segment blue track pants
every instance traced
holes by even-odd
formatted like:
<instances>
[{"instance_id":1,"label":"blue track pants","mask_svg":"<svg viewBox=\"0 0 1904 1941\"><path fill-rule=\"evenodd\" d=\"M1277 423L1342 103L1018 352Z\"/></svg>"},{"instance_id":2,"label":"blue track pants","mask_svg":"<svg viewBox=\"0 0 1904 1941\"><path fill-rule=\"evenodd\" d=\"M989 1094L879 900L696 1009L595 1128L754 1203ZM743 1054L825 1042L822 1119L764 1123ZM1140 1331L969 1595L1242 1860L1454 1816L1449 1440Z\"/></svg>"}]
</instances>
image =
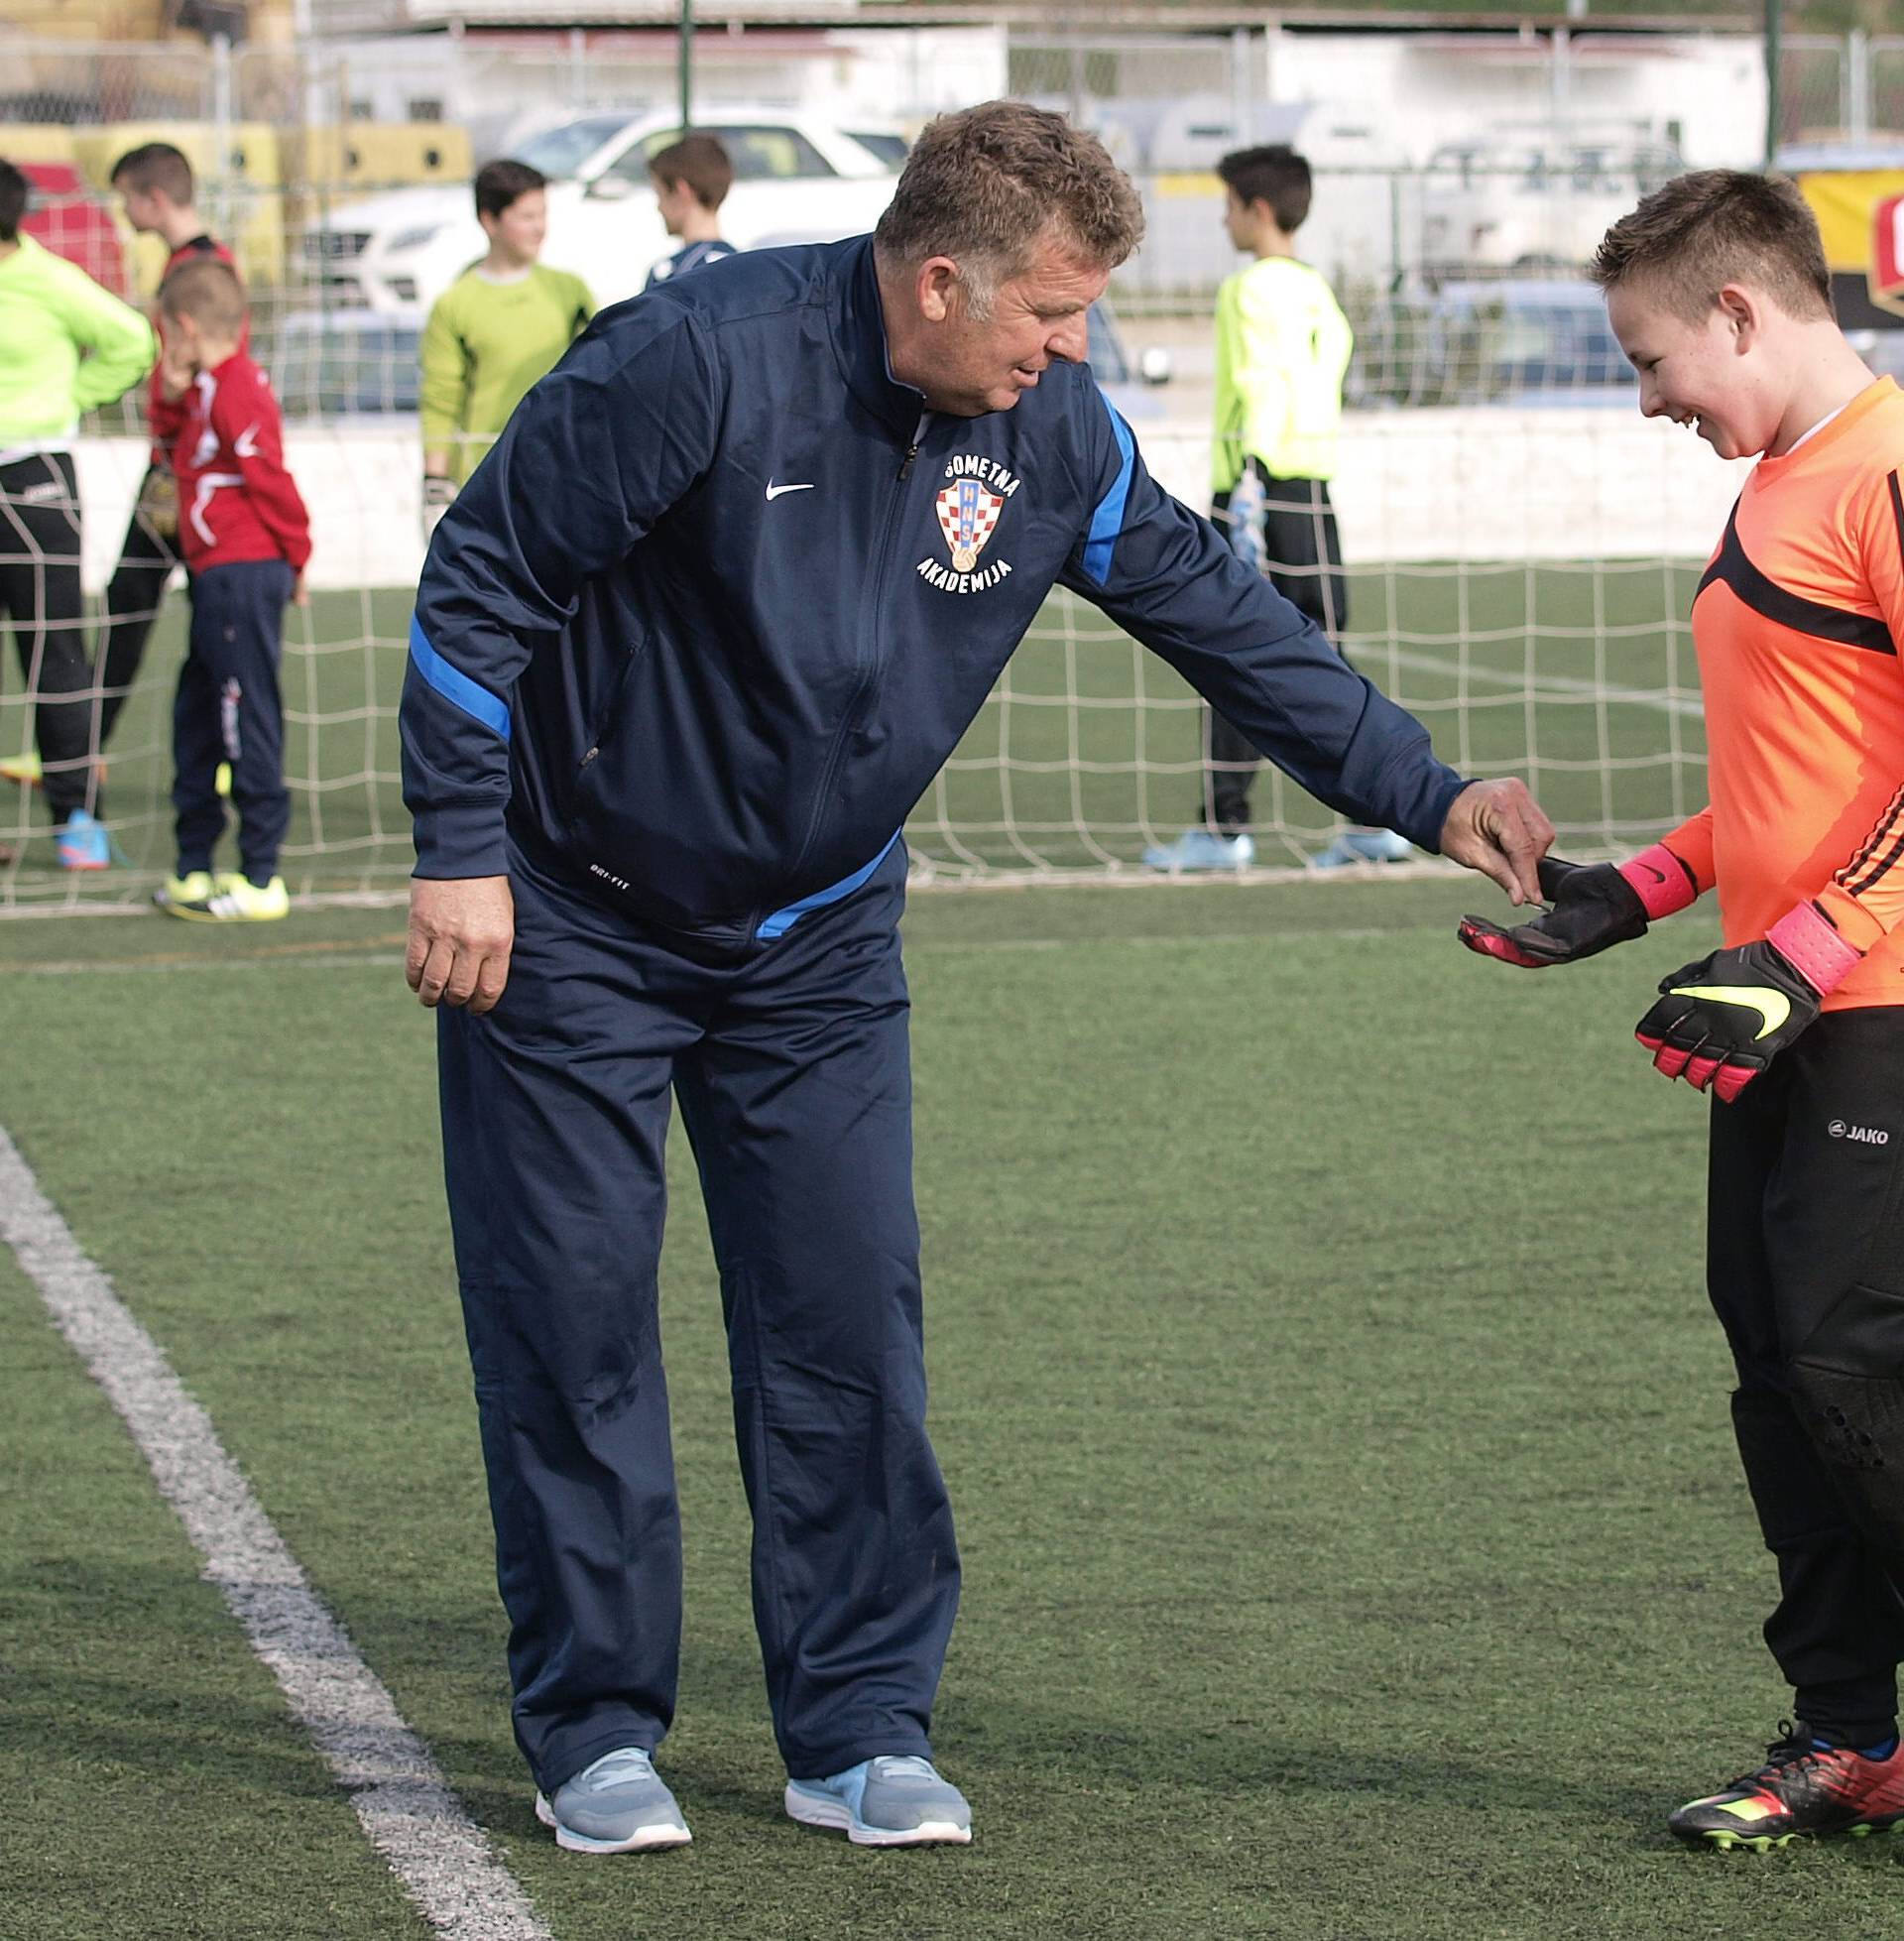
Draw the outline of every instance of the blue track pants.
<instances>
[{"instance_id":1,"label":"blue track pants","mask_svg":"<svg viewBox=\"0 0 1904 1941\"><path fill-rule=\"evenodd\" d=\"M753 1596L775 1734L791 1776L820 1777L878 1753L927 1753L929 1717L957 1603L959 1568L946 1493L926 1435L917 1225L912 1201L907 1005L896 926L903 897L904 849L897 844L865 887L724 968L687 961L588 893L514 854L517 936L507 992L490 1015L438 1014L446 1179L505 1601L517 1739L544 1792L620 1745L656 1746L674 1713L680 1634L680 1538L657 1321L656 1270L664 1210L663 1145L673 1093L694 1150L720 1272L741 1467L754 1521Z\"/></svg>"}]
</instances>

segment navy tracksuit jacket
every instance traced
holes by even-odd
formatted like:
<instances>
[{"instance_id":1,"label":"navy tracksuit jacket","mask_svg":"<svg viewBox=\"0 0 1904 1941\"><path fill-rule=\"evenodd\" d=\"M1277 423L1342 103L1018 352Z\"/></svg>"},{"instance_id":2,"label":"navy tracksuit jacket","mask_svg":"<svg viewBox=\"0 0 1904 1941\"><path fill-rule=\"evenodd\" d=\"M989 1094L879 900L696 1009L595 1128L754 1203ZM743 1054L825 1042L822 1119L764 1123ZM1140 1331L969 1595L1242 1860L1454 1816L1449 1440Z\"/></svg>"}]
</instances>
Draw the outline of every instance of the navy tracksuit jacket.
<instances>
[{"instance_id":1,"label":"navy tracksuit jacket","mask_svg":"<svg viewBox=\"0 0 1904 1941\"><path fill-rule=\"evenodd\" d=\"M672 1716L679 1555L654 1291L669 1087L693 1140L721 1270L743 1469L756 1523L754 1595L777 1736L792 1774L817 1777L874 1754L921 1752L958 1589L949 1510L925 1434L903 986L895 932L905 866L896 835L1056 583L1074 588L1172 664L1273 761L1347 815L1433 848L1460 780L1431 757L1424 729L1374 690L1202 520L1159 491L1087 368L1054 364L1012 410L971 420L935 414L890 374L870 239L750 254L603 312L524 404L437 529L419 589L401 721L420 877L511 876L519 930L508 991L490 1015L440 1014L446 1171L507 1608L518 1739L545 1790L619 1744L654 1746Z\"/></svg>"}]
</instances>

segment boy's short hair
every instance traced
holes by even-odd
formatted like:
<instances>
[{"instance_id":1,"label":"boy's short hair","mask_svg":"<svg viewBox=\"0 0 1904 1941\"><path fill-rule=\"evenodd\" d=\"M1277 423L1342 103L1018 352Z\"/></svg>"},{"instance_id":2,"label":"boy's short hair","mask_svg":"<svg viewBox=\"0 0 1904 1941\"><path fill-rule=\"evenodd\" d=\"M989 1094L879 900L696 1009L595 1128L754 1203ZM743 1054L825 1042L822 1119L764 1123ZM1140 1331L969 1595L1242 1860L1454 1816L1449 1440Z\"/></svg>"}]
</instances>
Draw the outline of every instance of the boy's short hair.
<instances>
[{"instance_id":1,"label":"boy's short hair","mask_svg":"<svg viewBox=\"0 0 1904 1941\"><path fill-rule=\"evenodd\" d=\"M244 286L231 266L211 257L189 260L168 275L159 289L160 305L167 315L191 317L207 332L217 338L236 338L241 332L248 312Z\"/></svg>"},{"instance_id":2,"label":"boy's short hair","mask_svg":"<svg viewBox=\"0 0 1904 1941\"><path fill-rule=\"evenodd\" d=\"M1760 289L1787 314L1804 321L1835 317L1831 281L1816 217L1795 183L1784 176L1710 169L1681 176L1648 195L1606 231L1589 268L1590 279L1605 291L1635 285L1670 313L1691 324L1705 321L1727 282L1748 283Z\"/></svg>"},{"instance_id":3,"label":"boy's short hair","mask_svg":"<svg viewBox=\"0 0 1904 1941\"><path fill-rule=\"evenodd\" d=\"M1313 192L1313 176L1308 160L1286 145L1278 144L1239 150L1225 155L1216 166L1219 178L1246 206L1258 200L1267 204L1276 223L1285 234L1293 234L1309 216Z\"/></svg>"},{"instance_id":4,"label":"boy's short hair","mask_svg":"<svg viewBox=\"0 0 1904 1941\"><path fill-rule=\"evenodd\" d=\"M499 217L524 194L546 188L546 177L532 166L508 158L485 164L476 174L473 186L477 214Z\"/></svg>"},{"instance_id":5,"label":"boy's short hair","mask_svg":"<svg viewBox=\"0 0 1904 1941\"><path fill-rule=\"evenodd\" d=\"M194 180L190 165L184 154L174 145L154 141L126 151L114 164L108 181L115 186L146 194L162 190L177 207L191 207L194 200Z\"/></svg>"},{"instance_id":6,"label":"boy's short hair","mask_svg":"<svg viewBox=\"0 0 1904 1941\"><path fill-rule=\"evenodd\" d=\"M0 242L12 243L17 241L20 227L30 199L31 183L23 172L10 163L0 160Z\"/></svg>"},{"instance_id":7,"label":"boy's short hair","mask_svg":"<svg viewBox=\"0 0 1904 1941\"><path fill-rule=\"evenodd\" d=\"M663 186L685 185L700 205L711 213L720 207L732 186L735 172L728 151L716 136L691 131L655 153L648 162L649 173Z\"/></svg>"}]
</instances>

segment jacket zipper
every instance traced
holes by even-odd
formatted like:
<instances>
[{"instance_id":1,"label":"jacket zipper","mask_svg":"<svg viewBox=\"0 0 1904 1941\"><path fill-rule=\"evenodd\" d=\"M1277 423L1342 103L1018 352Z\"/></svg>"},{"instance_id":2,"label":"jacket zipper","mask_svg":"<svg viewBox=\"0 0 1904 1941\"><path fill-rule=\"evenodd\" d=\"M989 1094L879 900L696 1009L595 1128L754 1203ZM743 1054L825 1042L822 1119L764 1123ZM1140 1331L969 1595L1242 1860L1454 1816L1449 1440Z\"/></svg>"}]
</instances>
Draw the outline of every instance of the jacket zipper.
<instances>
[{"instance_id":1,"label":"jacket zipper","mask_svg":"<svg viewBox=\"0 0 1904 1941\"><path fill-rule=\"evenodd\" d=\"M831 788L843 761L847 744L868 695L876 690L882 663L877 638L853 690L823 770L808 832L788 874L796 878L814 844L826 812ZM894 490L890 494L878 549L878 568L869 609L874 617L880 613L891 561L894 526L906 496L904 489L921 446L929 414L921 412L894 479ZM771 911L758 911L748 926L750 938Z\"/></svg>"}]
</instances>

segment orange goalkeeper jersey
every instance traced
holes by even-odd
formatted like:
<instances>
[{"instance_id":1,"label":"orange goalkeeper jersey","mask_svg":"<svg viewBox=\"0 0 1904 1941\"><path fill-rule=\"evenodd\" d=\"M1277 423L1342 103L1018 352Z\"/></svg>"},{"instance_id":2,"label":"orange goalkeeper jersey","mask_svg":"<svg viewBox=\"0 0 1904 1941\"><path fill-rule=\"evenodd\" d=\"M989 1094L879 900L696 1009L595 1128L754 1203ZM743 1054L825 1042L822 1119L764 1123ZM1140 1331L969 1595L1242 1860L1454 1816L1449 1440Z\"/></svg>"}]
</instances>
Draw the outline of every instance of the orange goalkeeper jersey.
<instances>
[{"instance_id":1,"label":"orange goalkeeper jersey","mask_svg":"<svg viewBox=\"0 0 1904 1941\"><path fill-rule=\"evenodd\" d=\"M1904 1003L1904 395L1888 376L1870 385L1821 429L1783 457L1762 457L1745 484L1691 608L1708 727L1710 805L1664 839L1705 888L1718 886L1726 944L1755 940L1800 901L1815 899L1847 941L1868 954L1825 1001L1826 1010Z\"/></svg>"}]
</instances>

